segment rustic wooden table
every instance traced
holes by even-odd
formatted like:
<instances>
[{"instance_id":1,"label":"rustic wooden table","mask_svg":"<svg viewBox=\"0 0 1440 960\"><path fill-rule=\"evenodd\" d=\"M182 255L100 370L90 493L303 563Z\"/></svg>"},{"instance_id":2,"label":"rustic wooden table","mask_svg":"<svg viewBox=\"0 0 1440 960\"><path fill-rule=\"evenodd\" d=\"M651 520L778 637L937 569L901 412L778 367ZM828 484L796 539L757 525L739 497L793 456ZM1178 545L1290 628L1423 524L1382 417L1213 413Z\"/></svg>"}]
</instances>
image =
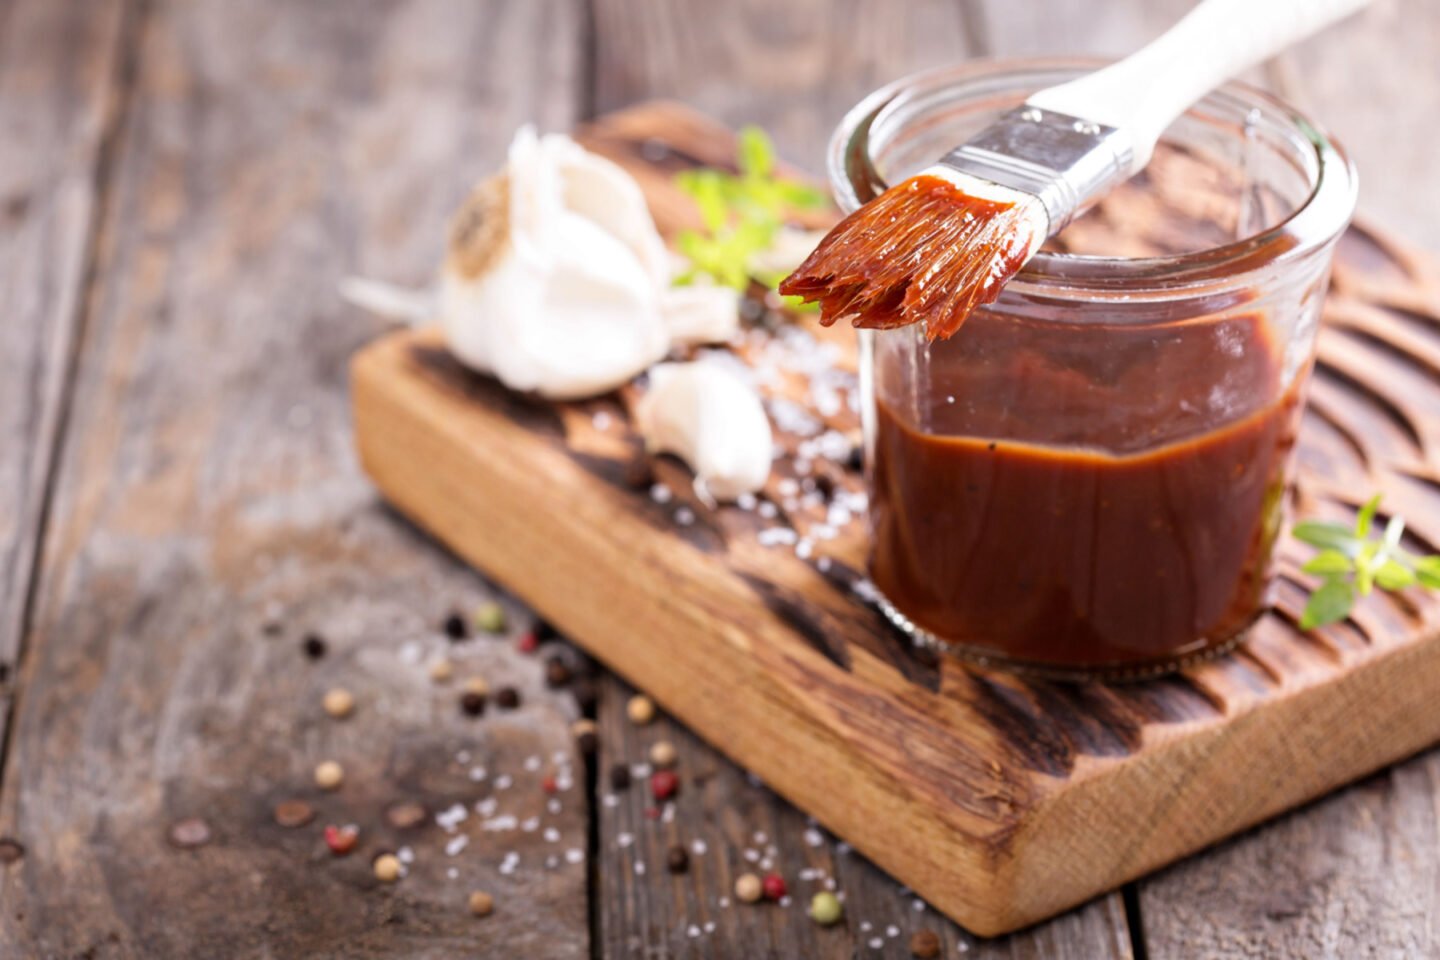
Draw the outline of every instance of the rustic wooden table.
<instances>
[{"instance_id":1,"label":"rustic wooden table","mask_svg":"<svg viewBox=\"0 0 1440 960\"><path fill-rule=\"evenodd\" d=\"M959 57L1065 52L1120 53L1174 18L1187 0L1044 4L993 0L697 3L692 0L375 0L295 4L214 0L0 0L0 545L0 689L6 738L0 794L0 957L901 957L914 930L940 933L946 955L1006 957L1419 956L1440 953L1440 757L1425 755L1043 926L992 942L961 932L675 724L629 725L620 681L597 678L598 755L588 777L567 733L578 699L543 683L542 661L495 640L448 641L436 624L498 593L385 508L359 473L350 446L344 364L383 327L338 302L335 281L350 272L418 285L432 274L447 214L525 120L553 130L642 98L678 96L733 122L764 123L792 160L815 170L824 138L845 107L883 80ZM1429 176L1427 120L1440 114L1440 6L1384 0L1357 22L1317 38L1258 77L1323 117L1345 139L1365 174L1362 209L1415 240L1440 248L1440 182ZM640 787L614 792L605 771L669 738L693 778L671 822L651 822ZM787 909L728 905L728 878L767 859L788 876L797 901ZM521 708L474 721L454 709L459 679L474 671L520 690ZM399 826L392 805L409 799L442 814L447 797L482 802L461 828ZM824 931L804 917L803 902L829 880L846 893L847 923ZM393 887L374 881L368 860L380 848L413 851L408 877ZM319 838L322 822L361 824L360 851L335 860ZM298 796L322 814L304 829L276 825L273 805ZM318 701L335 684L354 690L359 706L349 721L327 719ZM343 758L348 782L334 795L310 786L313 766ZM431 684L422 663L446 652L461 668L450 689ZM664 870L665 847L680 840L694 851L683 879ZM496 894L495 915L476 921L464 905L473 887ZM548 798L539 778L569 768L576 784ZM324 635L329 654L310 662L300 648L307 633ZM504 596L516 638L529 615Z\"/></svg>"}]
</instances>

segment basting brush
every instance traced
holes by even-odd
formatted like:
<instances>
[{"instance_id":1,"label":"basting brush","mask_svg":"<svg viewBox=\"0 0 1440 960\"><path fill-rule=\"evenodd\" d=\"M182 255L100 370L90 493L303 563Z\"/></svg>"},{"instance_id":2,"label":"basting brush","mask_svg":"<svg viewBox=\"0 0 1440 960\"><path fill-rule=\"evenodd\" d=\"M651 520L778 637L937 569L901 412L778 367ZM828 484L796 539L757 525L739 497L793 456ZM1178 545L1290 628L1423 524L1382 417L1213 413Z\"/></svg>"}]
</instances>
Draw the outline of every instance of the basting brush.
<instances>
[{"instance_id":1,"label":"basting brush","mask_svg":"<svg viewBox=\"0 0 1440 960\"><path fill-rule=\"evenodd\" d=\"M1128 58L1067 83L1042 90L928 168L888 190L841 221L779 288L780 292L820 304L825 325L849 316L857 327L881 329L923 322L930 340L951 336L974 308L990 302L1045 242L1094 202L1144 168L1162 131L1184 110L1220 84L1316 30L1364 7L1370 0L1203 0L1170 30Z\"/></svg>"}]
</instances>

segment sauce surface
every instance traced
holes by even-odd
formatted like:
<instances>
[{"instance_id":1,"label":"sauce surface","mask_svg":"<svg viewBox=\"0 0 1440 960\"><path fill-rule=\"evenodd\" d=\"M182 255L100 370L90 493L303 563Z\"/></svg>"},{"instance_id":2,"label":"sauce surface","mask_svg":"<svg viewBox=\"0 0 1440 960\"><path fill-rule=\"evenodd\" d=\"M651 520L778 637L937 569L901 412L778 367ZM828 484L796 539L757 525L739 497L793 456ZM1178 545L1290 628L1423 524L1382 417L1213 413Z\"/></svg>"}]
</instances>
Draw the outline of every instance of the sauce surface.
<instances>
[{"instance_id":1,"label":"sauce surface","mask_svg":"<svg viewBox=\"0 0 1440 960\"><path fill-rule=\"evenodd\" d=\"M1013 659L1066 667L1152 664L1223 643L1249 624L1264 604L1271 549L1281 521L1290 450L1295 442L1301 388L1282 389L1280 363L1261 318L1249 316L1159 333L1107 331L1107 350L1080 351L1074 364L1044 343L1044 332L1017 328L1013 319L980 315L945 350L929 353L908 394L877 397L872 486L873 581L904 614L940 638ZM901 383L905 374L881 370L876 382Z\"/></svg>"}]
</instances>

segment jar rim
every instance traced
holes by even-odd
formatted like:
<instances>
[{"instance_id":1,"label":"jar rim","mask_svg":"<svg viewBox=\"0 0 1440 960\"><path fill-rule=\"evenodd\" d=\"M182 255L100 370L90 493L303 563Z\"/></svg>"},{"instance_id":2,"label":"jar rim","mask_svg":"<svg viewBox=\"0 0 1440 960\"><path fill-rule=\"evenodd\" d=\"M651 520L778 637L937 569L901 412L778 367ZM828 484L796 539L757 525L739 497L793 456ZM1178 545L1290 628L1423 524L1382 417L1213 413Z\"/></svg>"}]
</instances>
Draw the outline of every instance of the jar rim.
<instances>
[{"instance_id":1,"label":"jar rim","mask_svg":"<svg viewBox=\"0 0 1440 960\"><path fill-rule=\"evenodd\" d=\"M1329 246L1343 232L1353 213L1358 189L1356 170L1341 146L1293 106L1248 84L1232 80L1199 101L1268 110L1314 150L1315 171L1310 193L1288 215L1261 232L1222 245L1175 255L1130 258L1041 251L1007 284L1007 292L1038 296L1061 297L1083 294L1088 298L1133 298L1148 294L1161 298L1225 292L1255 284L1255 276ZM832 188L859 205L854 165L855 159L872 186L886 183L876 170L869 137L873 122L902 99L980 80L1095 69L1108 62L1097 58L979 58L959 65L921 71L876 89L848 111L830 140L827 162Z\"/></svg>"}]
</instances>

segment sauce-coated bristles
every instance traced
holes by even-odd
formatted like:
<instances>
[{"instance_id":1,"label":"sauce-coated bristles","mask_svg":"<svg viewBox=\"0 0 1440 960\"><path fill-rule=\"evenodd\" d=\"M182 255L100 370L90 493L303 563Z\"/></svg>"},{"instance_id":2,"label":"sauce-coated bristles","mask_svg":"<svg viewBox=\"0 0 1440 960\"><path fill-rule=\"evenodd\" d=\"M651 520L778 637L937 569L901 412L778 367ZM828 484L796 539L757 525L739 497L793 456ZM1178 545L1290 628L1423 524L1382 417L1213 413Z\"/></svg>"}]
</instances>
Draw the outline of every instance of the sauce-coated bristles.
<instances>
[{"instance_id":1,"label":"sauce-coated bristles","mask_svg":"<svg viewBox=\"0 0 1440 960\"><path fill-rule=\"evenodd\" d=\"M849 316L856 327L882 329L923 322L929 339L946 338L956 332L973 309L994 300L1005 283L1024 265L1036 243L1036 222L1024 205L976 198L937 176L920 175L903 182L843 219L796 270L779 285L780 292L821 304L822 323L828 325Z\"/></svg>"}]
</instances>

